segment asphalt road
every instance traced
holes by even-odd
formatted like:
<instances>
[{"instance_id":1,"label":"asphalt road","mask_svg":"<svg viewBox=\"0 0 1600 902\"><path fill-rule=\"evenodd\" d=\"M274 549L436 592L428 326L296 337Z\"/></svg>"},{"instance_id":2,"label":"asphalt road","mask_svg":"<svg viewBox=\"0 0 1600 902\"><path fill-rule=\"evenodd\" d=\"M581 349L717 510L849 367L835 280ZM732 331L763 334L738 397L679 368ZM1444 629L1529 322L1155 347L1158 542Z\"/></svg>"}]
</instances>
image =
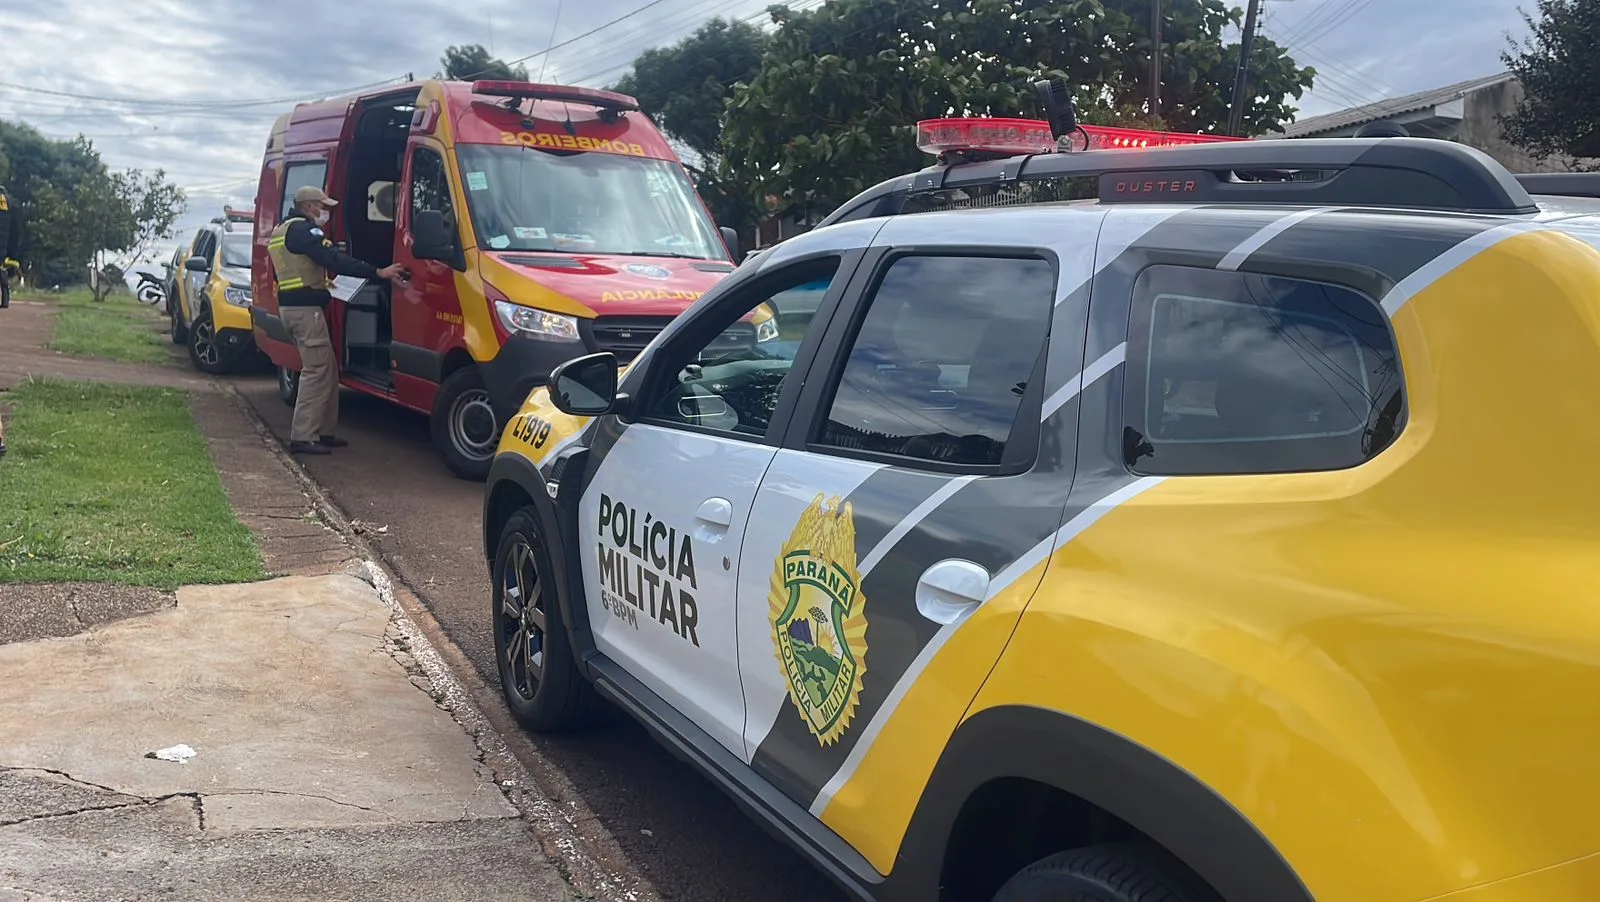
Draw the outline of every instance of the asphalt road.
<instances>
[{"instance_id":1,"label":"asphalt road","mask_svg":"<svg viewBox=\"0 0 1600 902\"><path fill-rule=\"evenodd\" d=\"M834 902L845 897L812 866L764 832L708 781L665 751L638 726L620 715L596 730L580 736L532 737L529 746L541 760L524 762L531 770L556 770L579 791L603 829L608 830L630 864L664 899L726 902ZM307 470L347 515L384 532L367 534L490 686L498 687L489 622L489 578L480 546L482 484L455 479L434 455L424 417L347 390L342 393L341 433L352 445L326 457L303 457ZM228 377L280 438L286 440L291 410L279 400L272 376L244 375Z\"/></svg>"}]
</instances>

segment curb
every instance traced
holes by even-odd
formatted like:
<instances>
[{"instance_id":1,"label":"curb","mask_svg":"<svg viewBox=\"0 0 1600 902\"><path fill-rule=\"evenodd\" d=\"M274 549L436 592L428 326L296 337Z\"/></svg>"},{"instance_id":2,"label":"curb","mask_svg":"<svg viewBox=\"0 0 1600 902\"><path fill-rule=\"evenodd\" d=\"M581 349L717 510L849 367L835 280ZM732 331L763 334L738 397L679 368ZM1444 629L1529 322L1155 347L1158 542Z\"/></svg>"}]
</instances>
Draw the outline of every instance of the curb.
<instances>
[{"instance_id":1,"label":"curb","mask_svg":"<svg viewBox=\"0 0 1600 902\"><path fill-rule=\"evenodd\" d=\"M431 686L430 695L472 739L478 750L480 762L491 769L497 787L531 830L545 854L581 900L610 900L640 902L655 898L638 877L623 874L608 867L588 851L577 822L593 816L577 802L569 803L573 810L567 810L538 792L538 783L509 747L505 739L473 699L489 693L489 687L472 672L465 681L451 669L425 632L396 595L394 578L382 562L383 556L353 528L353 523L287 451L257 412L232 384L212 377L218 393L229 398L249 422L266 447L298 482L320 519L339 534L358 561L345 572L371 585L391 614L391 621L415 664Z\"/></svg>"}]
</instances>

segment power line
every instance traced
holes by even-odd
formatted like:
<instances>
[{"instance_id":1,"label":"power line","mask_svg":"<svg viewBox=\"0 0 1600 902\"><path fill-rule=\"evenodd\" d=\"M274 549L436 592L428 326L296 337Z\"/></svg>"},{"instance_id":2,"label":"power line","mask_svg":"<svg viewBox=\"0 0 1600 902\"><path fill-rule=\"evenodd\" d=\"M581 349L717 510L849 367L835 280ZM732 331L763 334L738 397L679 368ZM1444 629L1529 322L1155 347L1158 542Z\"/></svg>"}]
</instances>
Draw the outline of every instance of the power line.
<instances>
[{"instance_id":1,"label":"power line","mask_svg":"<svg viewBox=\"0 0 1600 902\"><path fill-rule=\"evenodd\" d=\"M193 100L187 101L126 97L118 97L54 90L4 81L0 81L0 88L45 96L65 98L135 107L144 106L162 109L189 109L196 110L239 109L257 106L279 105L339 94L349 93L389 84L397 79L391 78L385 80L331 91L308 93L281 97L231 100Z\"/></svg>"},{"instance_id":2,"label":"power line","mask_svg":"<svg viewBox=\"0 0 1600 902\"><path fill-rule=\"evenodd\" d=\"M1372 4L1373 0L1349 0L1345 7L1342 15L1336 14L1325 21L1322 26L1300 36L1298 40L1302 47L1311 45L1336 30Z\"/></svg>"},{"instance_id":3,"label":"power line","mask_svg":"<svg viewBox=\"0 0 1600 902\"><path fill-rule=\"evenodd\" d=\"M575 85L595 81L599 78L633 67L634 59L625 63L617 64L570 80ZM780 4L795 12L809 11L822 5L823 0L797 0L797 2ZM838 49L840 42L862 32L878 26L879 23L871 23L848 34L840 35L823 46L834 49ZM769 15L765 9L760 12L733 21L736 22L751 22ZM668 93L700 83L700 81L690 82L686 81L670 89ZM736 78L719 83L724 87L730 87L740 79Z\"/></svg>"},{"instance_id":4,"label":"power line","mask_svg":"<svg viewBox=\"0 0 1600 902\"><path fill-rule=\"evenodd\" d=\"M751 0L727 0L708 7L711 0L703 0L683 9L637 23L612 35L612 52L619 56L626 55L631 58L628 63L608 68L605 72L631 65L634 58L647 49L661 45L684 35L688 30L704 25L722 11L733 6L747 5ZM560 69L568 69L567 61L580 59L576 52L560 55L554 64ZM643 40L628 40L631 36L643 34ZM576 83L576 79L568 79L569 83ZM749 21L748 17L735 21Z\"/></svg>"}]
</instances>

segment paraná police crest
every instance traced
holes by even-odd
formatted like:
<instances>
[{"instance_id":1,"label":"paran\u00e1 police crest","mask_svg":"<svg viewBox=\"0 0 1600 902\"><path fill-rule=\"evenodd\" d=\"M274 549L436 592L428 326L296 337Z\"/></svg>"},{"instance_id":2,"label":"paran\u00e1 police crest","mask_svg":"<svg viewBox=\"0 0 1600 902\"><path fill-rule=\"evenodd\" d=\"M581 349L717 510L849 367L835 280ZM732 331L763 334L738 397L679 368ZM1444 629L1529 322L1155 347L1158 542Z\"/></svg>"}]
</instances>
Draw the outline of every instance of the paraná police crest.
<instances>
[{"instance_id":1,"label":"paran\u00e1 police crest","mask_svg":"<svg viewBox=\"0 0 1600 902\"><path fill-rule=\"evenodd\" d=\"M770 620L777 659L786 682L791 702L821 746L832 744L848 730L858 705L865 669L867 623L857 558L852 506L837 497L827 499L819 493L799 520L776 560L769 591Z\"/></svg>"}]
</instances>

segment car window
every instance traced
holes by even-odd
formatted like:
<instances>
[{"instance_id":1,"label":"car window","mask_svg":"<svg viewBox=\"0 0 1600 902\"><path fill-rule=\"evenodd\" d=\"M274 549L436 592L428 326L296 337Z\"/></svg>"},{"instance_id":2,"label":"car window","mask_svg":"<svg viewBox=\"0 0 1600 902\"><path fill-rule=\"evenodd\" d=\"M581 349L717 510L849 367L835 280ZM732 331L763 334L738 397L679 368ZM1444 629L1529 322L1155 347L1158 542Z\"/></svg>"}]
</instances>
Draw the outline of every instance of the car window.
<instances>
[{"instance_id":1,"label":"car window","mask_svg":"<svg viewBox=\"0 0 1600 902\"><path fill-rule=\"evenodd\" d=\"M790 276L763 280L749 287L744 303L734 303L728 310L726 327L711 340L668 352L662 363L674 375L644 410L643 417L659 424L693 428L759 438L768 434L781 392L802 343L812 329L820 295L825 294L838 268L838 258L802 263Z\"/></svg>"},{"instance_id":2,"label":"car window","mask_svg":"<svg viewBox=\"0 0 1600 902\"><path fill-rule=\"evenodd\" d=\"M859 453L977 468L996 467L1003 462L1029 380L1036 371L1046 343L1053 304L1055 279L1053 263L1042 259L916 255L894 259L879 282L851 344L815 446Z\"/></svg>"},{"instance_id":3,"label":"car window","mask_svg":"<svg viewBox=\"0 0 1600 902\"><path fill-rule=\"evenodd\" d=\"M1399 431L1403 410L1403 385L1396 346L1386 316L1374 301L1348 288L1294 279L1157 266L1145 272L1135 290L1128 349L1129 375L1125 388L1127 464L1138 473L1154 475L1237 474L1343 469L1362 463L1383 450Z\"/></svg>"},{"instance_id":4,"label":"car window","mask_svg":"<svg viewBox=\"0 0 1600 902\"><path fill-rule=\"evenodd\" d=\"M215 234L209 230L202 230L196 239L194 255L202 257L206 260L209 267L214 265L214 254L216 250L216 243Z\"/></svg>"},{"instance_id":5,"label":"car window","mask_svg":"<svg viewBox=\"0 0 1600 902\"><path fill-rule=\"evenodd\" d=\"M328 165L323 160L290 163L286 168L284 178L284 191L280 210L279 222L287 218L293 207L293 195L300 188L308 185L323 188Z\"/></svg>"},{"instance_id":6,"label":"car window","mask_svg":"<svg viewBox=\"0 0 1600 902\"><path fill-rule=\"evenodd\" d=\"M441 155L432 149L418 146L413 152L409 199L412 214L422 210L443 212L445 227L453 233L455 229L455 215L448 181L445 172L445 164Z\"/></svg>"}]
</instances>

